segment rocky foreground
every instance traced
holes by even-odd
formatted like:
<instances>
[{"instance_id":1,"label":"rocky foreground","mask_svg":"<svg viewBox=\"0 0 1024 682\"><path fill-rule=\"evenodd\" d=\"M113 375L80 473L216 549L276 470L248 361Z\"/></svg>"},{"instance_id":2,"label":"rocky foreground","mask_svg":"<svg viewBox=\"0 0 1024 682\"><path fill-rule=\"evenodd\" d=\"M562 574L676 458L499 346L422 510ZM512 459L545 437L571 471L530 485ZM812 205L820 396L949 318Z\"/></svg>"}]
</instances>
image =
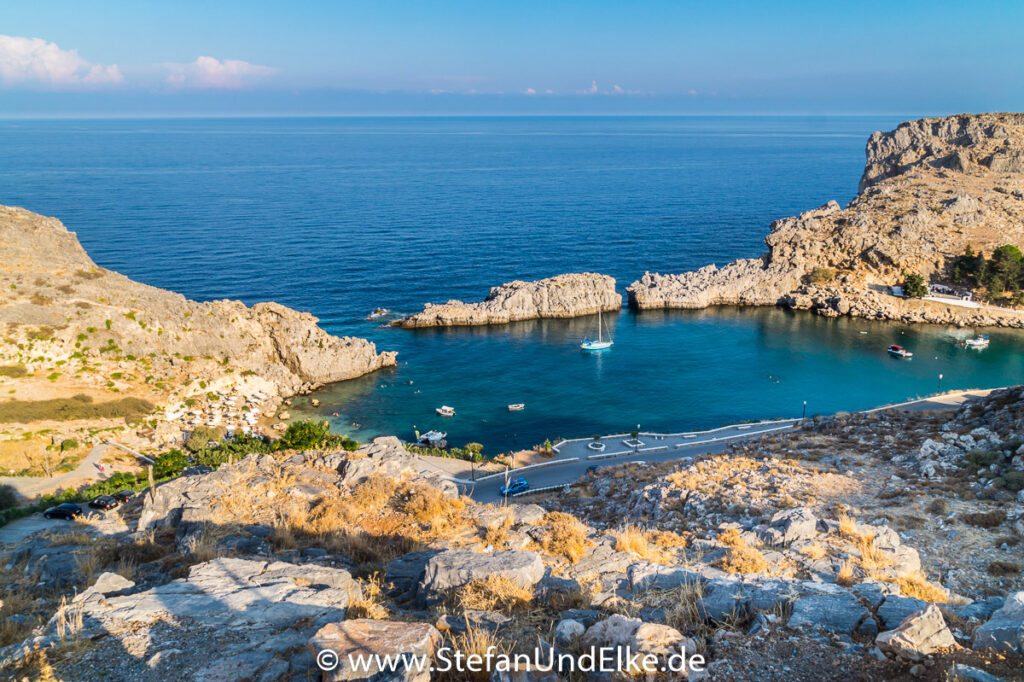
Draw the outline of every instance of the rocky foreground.
<instances>
[{"instance_id":1,"label":"rocky foreground","mask_svg":"<svg viewBox=\"0 0 1024 682\"><path fill-rule=\"evenodd\" d=\"M79 360L114 356L153 357L152 363L169 362L180 367L207 359L232 366L234 373L254 373L266 380L282 395L289 395L307 386L353 378L396 363L394 352L378 353L373 343L360 338L332 336L317 326L317 318L275 303L260 303L250 307L238 301L193 302L178 294L142 284L100 267L91 260L74 235L60 221L19 208L0 206L0 325L5 326L5 340L0 355L0 364L18 362L33 370L37 365L67 373Z\"/></svg>"},{"instance_id":2,"label":"rocky foreground","mask_svg":"<svg viewBox=\"0 0 1024 682\"><path fill-rule=\"evenodd\" d=\"M955 413L880 413L810 420L799 428L738 444L723 455L661 465L623 465L597 470L565 494L536 498L537 504L480 505L389 437L351 453L307 451L251 456L215 471L193 470L102 522L34 536L4 551L1 664L14 675L83 679L310 679L320 675L315 656L332 649L342 661L324 680L617 680L628 675L570 673L571 662L596 647L643 652L662 662L682 647L705 658L707 670L689 672L689 679L774 680L1024 679L1024 387L969 403ZM356 672L347 663L346 654L439 655L444 650L483 654L491 646L507 652L564 654L562 671L414 673Z\"/></svg>"},{"instance_id":3,"label":"rocky foreground","mask_svg":"<svg viewBox=\"0 0 1024 682\"><path fill-rule=\"evenodd\" d=\"M622 306L622 297L615 289L615 280L609 276L592 273L570 273L531 282L514 281L493 288L483 302L469 303L453 300L437 305L428 303L422 312L394 321L394 325L407 328L447 326L471 326L509 323L514 321L549 318L569 318L619 310Z\"/></svg>"},{"instance_id":4,"label":"rocky foreground","mask_svg":"<svg viewBox=\"0 0 1024 682\"><path fill-rule=\"evenodd\" d=\"M627 288L630 304L639 309L672 308L701 308L716 305L782 305L830 316L843 315L902 321L1024 327L1024 314L1015 311L975 310L922 301L897 299L888 294L888 286L901 283L907 272L918 272L926 278L948 275L949 261L970 246L986 254L1004 244L1024 245L1024 114L976 114L904 122L895 131L873 133L866 146L867 161L858 194L845 209L833 201L795 217L775 220L765 241L769 251L759 258L738 260L720 268L710 265L693 272L667 275L648 273Z\"/></svg>"}]
</instances>

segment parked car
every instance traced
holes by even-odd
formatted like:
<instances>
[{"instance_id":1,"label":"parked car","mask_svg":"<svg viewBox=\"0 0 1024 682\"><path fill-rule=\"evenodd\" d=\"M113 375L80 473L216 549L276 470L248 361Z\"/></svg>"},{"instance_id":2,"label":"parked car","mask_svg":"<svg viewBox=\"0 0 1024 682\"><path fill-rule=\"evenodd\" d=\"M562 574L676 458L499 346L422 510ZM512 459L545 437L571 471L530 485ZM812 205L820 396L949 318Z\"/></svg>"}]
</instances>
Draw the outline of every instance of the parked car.
<instances>
[{"instance_id":1,"label":"parked car","mask_svg":"<svg viewBox=\"0 0 1024 682\"><path fill-rule=\"evenodd\" d=\"M64 503L50 508L44 511L43 516L49 519L61 519L72 520L83 514L83 510L79 505L72 503Z\"/></svg>"},{"instance_id":2,"label":"parked car","mask_svg":"<svg viewBox=\"0 0 1024 682\"><path fill-rule=\"evenodd\" d=\"M135 494L132 490L122 490L117 492L113 496L119 503L123 504L134 498Z\"/></svg>"},{"instance_id":3,"label":"parked car","mask_svg":"<svg viewBox=\"0 0 1024 682\"><path fill-rule=\"evenodd\" d=\"M508 482L508 484L501 487L500 492L503 496L507 496L527 490L529 485L525 478L517 478Z\"/></svg>"},{"instance_id":4,"label":"parked car","mask_svg":"<svg viewBox=\"0 0 1024 682\"><path fill-rule=\"evenodd\" d=\"M592 473L597 471L600 467L597 465L590 465L586 470L587 473Z\"/></svg>"},{"instance_id":5,"label":"parked car","mask_svg":"<svg viewBox=\"0 0 1024 682\"><path fill-rule=\"evenodd\" d=\"M97 497L88 503L88 507L99 510L108 510L116 507L119 505L119 501L112 496L106 495L102 495Z\"/></svg>"}]
</instances>

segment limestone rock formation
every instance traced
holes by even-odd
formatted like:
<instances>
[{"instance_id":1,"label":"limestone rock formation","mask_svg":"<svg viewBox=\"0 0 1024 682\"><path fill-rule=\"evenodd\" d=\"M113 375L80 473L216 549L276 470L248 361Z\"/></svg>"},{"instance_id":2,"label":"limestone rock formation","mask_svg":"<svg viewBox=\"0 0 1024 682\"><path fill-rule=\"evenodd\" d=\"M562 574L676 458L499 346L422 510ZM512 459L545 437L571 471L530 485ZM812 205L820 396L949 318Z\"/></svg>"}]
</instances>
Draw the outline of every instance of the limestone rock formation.
<instances>
[{"instance_id":1,"label":"limestone rock formation","mask_svg":"<svg viewBox=\"0 0 1024 682\"><path fill-rule=\"evenodd\" d=\"M422 312L398 320L392 324L406 328L448 326L471 326L508 323L514 321L543 318L569 318L619 310L622 304L621 296L615 289L615 280L609 276L592 273L572 273L530 282L514 281L493 288L483 302L469 303L453 300L441 305L427 304Z\"/></svg>"},{"instance_id":2,"label":"limestone rock formation","mask_svg":"<svg viewBox=\"0 0 1024 682\"><path fill-rule=\"evenodd\" d=\"M630 304L639 309L668 308L700 308L715 305L777 305L812 310L828 316L845 315L901 321L1024 327L1024 314L1014 311L962 308L933 302L898 299L888 294L888 287L901 282L906 272L920 272L926 279L947 274L950 259L970 247L986 254L1005 243L1024 245L1024 114L976 114L905 122L889 133L874 132L867 145L867 160L858 196L844 209L833 200L811 211L773 222L765 242L769 250L759 258L738 260L720 268L710 265L695 271L669 275L648 273L627 288Z\"/></svg>"},{"instance_id":3,"label":"limestone rock formation","mask_svg":"<svg viewBox=\"0 0 1024 682\"><path fill-rule=\"evenodd\" d=\"M917 661L939 650L956 647L956 643L939 608L933 604L908 616L896 629L884 632L877 636L876 643L882 651L889 652L908 660Z\"/></svg>"},{"instance_id":4,"label":"limestone rock formation","mask_svg":"<svg viewBox=\"0 0 1024 682\"><path fill-rule=\"evenodd\" d=\"M302 386L350 379L396 363L394 352L377 353L374 343L358 338L332 336L318 326L316 317L275 303L260 303L250 307L238 301L194 302L179 294L139 283L94 264L76 238L60 221L19 208L0 206L0 310L0 325L30 329L43 329L61 343L67 357L76 351L87 356L114 349L140 357L152 353L180 357L228 359L236 369L253 371L274 383L282 394L293 392Z\"/></svg>"}]
</instances>

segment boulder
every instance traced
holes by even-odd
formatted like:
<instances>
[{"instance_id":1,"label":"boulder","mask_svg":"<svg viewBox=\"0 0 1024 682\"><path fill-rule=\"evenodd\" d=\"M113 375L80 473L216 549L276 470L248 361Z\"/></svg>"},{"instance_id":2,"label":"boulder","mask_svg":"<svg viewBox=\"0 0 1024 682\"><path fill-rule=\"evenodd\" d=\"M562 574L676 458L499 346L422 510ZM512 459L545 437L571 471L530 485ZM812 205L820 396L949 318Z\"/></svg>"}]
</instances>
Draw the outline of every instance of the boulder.
<instances>
[{"instance_id":1,"label":"boulder","mask_svg":"<svg viewBox=\"0 0 1024 682\"><path fill-rule=\"evenodd\" d=\"M843 592L838 594L811 595L799 598L793 603L793 611L787 623L789 628L814 628L842 634L853 634L870 613L853 594Z\"/></svg>"},{"instance_id":2,"label":"boulder","mask_svg":"<svg viewBox=\"0 0 1024 682\"><path fill-rule=\"evenodd\" d=\"M628 649L631 653L644 654L652 654L662 660L673 654L678 654L685 649L687 657L695 651L695 643L675 629L665 625L654 624L616 614L588 628L580 641L585 649L596 649L609 648Z\"/></svg>"},{"instance_id":3,"label":"boulder","mask_svg":"<svg viewBox=\"0 0 1024 682\"><path fill-rule=\"evenodd\" d=\"M446 550L432 557L426 563L423 576L418 587L418 596L427 601L434 600L450 590L493 575L506 577L525 587L532 588L544 577L546 569L540 555L534 552L520 551L502 551L491 554L480 554L465 550Z\"/></svg>"},{"instance_id":4,"label":"boulder","mask_svg":"<svg viewBox=\"0 0 1024 682\"><path fill-rule=\"evenodd\" d=\"M628 566L627 575L631 588L635 592L640 592L648 590L662 590L673 589L681 586L702 584L707 581L698 573L685 567L660 565L647 562L638 562Z\"/></svg>"},{"instance_id":5,"label":"boulder","mask_svg":"<svg viewBox=\"0 0 1024 682\"><path fill-rule=\"evenodd\" d=\"M889 595L884 600L876 609L876 614L884 630L891 630L897 627L910 615L926 608L928 603L920 599Z\"/></svg>"},{"instance_id":6,"label":"boulder","mask_svg":"<svg viewBox=\"0 0 1024 682\"><path fill-rule=\"evenodd\" d=\"M354 681L367 682L379 680L398 682L428 682L430 678L430 658L434 653L441 636L438 630L429 624L363 619L357 619L324 625L309 642L309 648L323 670L322 679L326 681ZM351 658L360 657L369 664L361 670L356 669ZM388 666L382 661L382 657L390 657Z\"/></svg>"},{"instance_id":7,"label":"boulder","mask_svg":"<svg viewBox=\"0 0 1024 682\"><path fill-rule=\"evenodd\" d=\"M880 633L875 639L875 643L881 650L911 661L919 661L940 650L955 647L956 643L938 607L934 605L928 605L925 609L915 612L902 621L897 628Z\"/></svg>"},{"instance_id":8,"label":"boulder","mask_svg":"<svg viewBox=\"0 0 1024 682\"><path fill-rule=\"evenodd\" d=\"M773 545L786 544L801 540L811 540L817 536L818 519L807 507L796 507L777 512L772 518L769 527L758 533L764 543Z\"/></svg>"},{"instance_id":9,"label":"boulder","mask_svg":"<svg viewBox=\"0 0 1024 682\"><path fill-rule=\"evenodd\" d=\"M989 648L1004 652L1019 654L1024 654L1024 591L1019 591L1007 597L1005 604L998 610L994 612L989 620L975 630L972 646L975 650Z\"/></svg>"},{"instance_id":10,"label":"boulder","mask_svg":"<svg viewBox=\"0 0 1024 682\"><path fill-rule=\"evenodd\" d=\"M580 637L585 633L586 629L585 625L580 621L572 619L563 619L556 624L554 638L555 644L561 647L569 647Z\"/></svg>"},{"instance_id":11,"label":"boulder","mask_svg":"<svg viewBox=\"0 0 1024 682\"><path fill-rule=\"evenodd\" d=\"M118 574L110 572L103 572L91 587L92 589L101 594L106 595L129 589L135 586L134 582L125 578Z\"/></svg>"}]
</instances>

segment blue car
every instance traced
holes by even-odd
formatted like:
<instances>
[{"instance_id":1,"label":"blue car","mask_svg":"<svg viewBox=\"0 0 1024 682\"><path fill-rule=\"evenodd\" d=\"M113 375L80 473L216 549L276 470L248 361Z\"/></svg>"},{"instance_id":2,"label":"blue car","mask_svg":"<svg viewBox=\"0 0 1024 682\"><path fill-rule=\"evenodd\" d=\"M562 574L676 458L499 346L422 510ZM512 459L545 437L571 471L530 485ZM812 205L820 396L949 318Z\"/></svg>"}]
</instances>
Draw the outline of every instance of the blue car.
<instances>
[{"instance_id":1,"label":"blue car","mask_svg":"<svg viewBox=\"0 0 1024 682\"><path fill-rule=\"evenodd\" d=\"M528 482L523 478L517 478L512 480L506 485L502 486L499 490L502 495L507 497L507 496L527 490L529 486Z\"/></svg>"}]
</instances>

